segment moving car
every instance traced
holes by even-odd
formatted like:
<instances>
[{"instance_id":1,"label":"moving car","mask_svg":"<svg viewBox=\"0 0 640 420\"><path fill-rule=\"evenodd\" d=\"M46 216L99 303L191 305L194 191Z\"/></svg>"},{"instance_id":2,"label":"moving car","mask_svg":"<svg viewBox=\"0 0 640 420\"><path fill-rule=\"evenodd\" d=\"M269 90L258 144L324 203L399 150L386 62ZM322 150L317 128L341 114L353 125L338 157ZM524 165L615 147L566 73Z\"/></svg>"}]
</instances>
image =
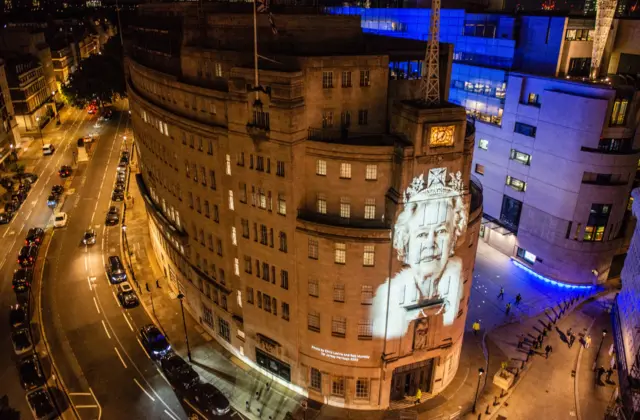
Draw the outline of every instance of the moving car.
<instances>
[{"instance_id":1,"label":"moving car","mask_svg":"<svg viewBox=\"0 0 640 420\"><path fill-rule=\"evenodd\" d=\"M108 266L107 268L109 276L109 279L112 284L116 284L121 283L127 280L127 275L119 256L109 256L108 261Z\"/></svg>"},{"instance_id":2,"label":"moving car","mask_svg":"<svg viewBox=\"0 0 640 420\"><path fill-rule=\"evenodd\" d=\"M21 383L24 389L28 391L39 387L45 385L46 379L40 368L40 364L36 355L30 355L21 360L18 367Z\"/></svg>"},{"instance_id":3,"label":"moving car","mask_svg":"<svg viewBox=\"0 0 640 420\"><path fill-rule=\"evenodd\" d=\"M33 416L36 420L51 420L59 417L57 410L53 404L51 397L46 387L44 386L29 392L26 396L27 401Z\"/></svg>"},{"instance_id":4,"label":"moving car","mask_svg":"<svg viewBox=\"0 0 640 420\"><path fill-rule=\"evenodd\" d=\"M103 116L105 120L109 120L111 119L113 115L113 111L111 109L107 109L106 111L105 109Z\"/></svg>"},{"instance_id":5,"label":"moving car","mask_svg":"<svg viewBox=\"0 0 640 420\"><path fill-rule=\"evenodd\" d=\"M62 178L66 178L70 176L72 172L72 168L68 165L62 165L59 171L59 176Z\"/></svg>"},{"instance_id":6,"label":"moving car","mask_svg":"<svg viewBox=\"0 0 640 420\"><path fill-rule=\"evenodd\" d=\"M56 207L58 203L58 196L51 194L47 199L47 206L52 209Z\"/></svg>"},{"instance_id":7,"label":"moving car","mask_svg":"<svg viewBox=\"0 0 640 420\"><path fill-rule=\"evenodd\" d=\"M82 241L84 245L92 245L96 243L96 234L94 230L92 229L88 229L84 234L83 239Z\"/></svg>"},{"instance_id":8,"label":"moving car","mask_svg":"<svg viewBox=\"0 0 640 420\"><path fill-rule=\"evenodd\" d=\"M174 353L171 353L161 360L161 367L167 378L174 388L178 388L182 390L187 390L192 388L200 382L198 373L186 362L181 357Z\"/></svg>"},{"instance_id":9,"label":"moving car","mask_svg":"<svg viewBox=\"0 0 640 420\"><path fill-rule=\"evenodd\" d=\"M129 282L125 281L118 285L118 299L124 308L130 308L138 306L139 301L134 291Z\"/></svg>"},{"instance_id":10,"label":"moving car","mask_svg":"<svg viewBox=\"0 0 640 420\"><path fill-rule=\"evenodd\" d=\"M16 304L10 307L9 320L10 325L12 329L16 330L27 326L28 322L27 315L25 307L19 304Z\"/></svg>"},{"instance_id":11,"label":"moving car","mask_svg":"<svg viewBox=\"0 0 640 420\"><path fill-rule=\"evenodd\" d=\"M171 349L171 347L164 335L154 324L149 324L141 328L140 332L140 336L143 346L152 359L160 359L168 354Z\"/></svg>"},{"instance_id":12,"label":"moving car","mask_svg":"<svg viewBox=\"0 0 640 420\"><path fill-rule=\"evenodd\" d=\"M14 215L14 213L5 211L6 212L0 213L0 225L4 224L8 224L12 219Z\"/></svg>"},{"instance_id":13,"label":"moving car","mask_svg":"<svg viewBox=\"0 0 640 420\"><path fill-rule=\"evenodd\" d=\"M31 228L28 232L25 241L25 245L34 245L39 246L42 242L44 235L44 230L41 228Z\"/></svg>"},{"instance_id":14,"label":"moving car","mask_svg":"<svg viewBox=\"0 0 640 420\"><path fill-rule=\"evenodd\" d=\"M66 226L68 222L68 217L66 213L64 212L59 212L54 215L54 225L53 223L54 228L61 228Z\"/></svg>"},{"instance_id":15,"label":"moving car","mask_svg":"<svg viewBox=\"0 0 640 420\"><path fill-rule=\"evenodd\" d=\"M64 191L64 187L61 185L54 185L51 190L51 194L53 195L60 196Z\"/></svg>"},{"instance_id":16,"label":"moving car","mask_svg":"<svg viewBox=\"0 0 640 420\"><path fill-rule=\"evenodd\" d=\"M15 293L21 293L28 292L30 285L32 281L32 269L28 268L20 268L15 270L13 275L12 286Z\"/></svg>"},{"instance_id":17,"label":"moving car","mask_svg":"<svg viewBox=\"0 0 640 420\"><path fill-rule=\"evenodd\" d=\"M44 156L51 155L54 153L55 149L55 147L51 144L44 144L42 148L43 154Z\"/></svg>"},{"instance_id":18,"label":"moving car","mask_svg":"<svg viewBox=\"0 0 640 420\"><path fill-rule=\"evenodd\" d=\"M26 328L20 328L15 331L11 334L11 338L15 354L20 355L24 354L32 350L33 346L30 339L29 330Z\"/></svg>"},{"instance_id":19,"label":"moving car","mask_svg":"<svg viewBox=\"0 0 640 420\"><path fill-rule=\"evenodd\" d=\"M114 206L111 206L107 214L105 223L107 226L111 226L115 225L119 223L119 213L118 209Z\"/></svg>"},{"instance_id":20,"label":"moving car","mask_svg":"<svg viewBox=\"0 0 640 420\"><path fill-rule=\"evenodd\" d=\"M201 410L214 416L222 416L230 411L230 405L229 401L216 387L209 383L201 383L197 385L194 399Z\"/></svg>"},{"instance_id":21,"label":"moving car","mask_svg":"<svg viewBox=\"0 0 640 420\"><path fill-rule=\"evenodd\" d=\"M90 135L88 135L83 137L83 142L86 143L91 143L93 141L93 137Z\"/></svg>"},{"instance_id":22,"label":"moving car","mask_svg":"<svg viewBox=\"0 0 640 420\"><path fill-rule=\"evenodd\" d=\"M23 267L31 267L34 265L37 258L38 251L38 247L34 245L28 245L22 247L20 251L17 259L17 263Z\"/></svg>"}]
</instances>

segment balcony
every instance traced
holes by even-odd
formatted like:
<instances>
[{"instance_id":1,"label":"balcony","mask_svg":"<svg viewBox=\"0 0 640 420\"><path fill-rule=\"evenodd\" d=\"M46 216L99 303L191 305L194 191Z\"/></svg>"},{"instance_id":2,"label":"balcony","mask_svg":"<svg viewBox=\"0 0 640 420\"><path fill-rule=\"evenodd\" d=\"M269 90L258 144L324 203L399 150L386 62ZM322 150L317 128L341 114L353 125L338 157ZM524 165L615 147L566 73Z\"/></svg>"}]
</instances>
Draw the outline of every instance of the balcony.
<instances>
[{"instance_id":1,"label":"balcony","mask_svg":"<svg viewBox=\"0 0 640 420\"><path fill-rule=\"evenodd\" d=\"M322 214L314 211L304 210L298 210L298 219L309 222L327 225L365 229L391 229L391 224L388 220L375 219L353 218L355 217L345 218L335 215Z\"/></svg>"}]
</instances>

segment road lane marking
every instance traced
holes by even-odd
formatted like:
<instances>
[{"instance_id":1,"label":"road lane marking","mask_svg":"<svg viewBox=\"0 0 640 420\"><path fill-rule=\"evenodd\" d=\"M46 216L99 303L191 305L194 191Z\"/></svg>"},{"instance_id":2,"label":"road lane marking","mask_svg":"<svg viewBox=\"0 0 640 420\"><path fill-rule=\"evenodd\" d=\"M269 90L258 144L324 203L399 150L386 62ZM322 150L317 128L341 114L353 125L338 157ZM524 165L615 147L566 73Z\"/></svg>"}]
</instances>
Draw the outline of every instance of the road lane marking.
<instances>
[{"instance_id":1,"label":"road lane marking","mask_svg":"<svg viewBox=\"0 0 640 420\"><path fill-rule=\"evenodd\" d=\"M101 312L95 297L93 297L93 300L98 313L99 315Z\"/></svg>"},{"instance_id":2,"label":"road lane marking","mask_svg":"<svg viewBox=\"0 0 640 420\"><path fill-rule=\"evenodd\" d=\"M160 369L156 365L156 369L164 380L171 386L171 383L169 381Z\"/></svg>"},{"instance_id":3,"label":"road lane marking","mask_svg":"<svg viewBox=\"0 0 640 420\"><path fill-rule=\"evenodd\" d=\"M143 351L146 356L147 354L147 356L151 361L151 357L149 355L147 351L142 344L139 338L136 338L136 339Z\"/></svg>"},{"instance_id":4,"label":"road lane marking","mask_svg":"<svg viewBox=\"0 0 640 420\"><path fill-rule=\"evenodd\" d=\"M149 392L148 393L136 378L133 379L133 380L146 395L154 402L155 402L155 399Z\"/></svg>"},{"instance_id":5,"label":"road lane marking","mask_svg":"<svg viewBox=\"0 0 640 420\"><path fill-rule=\"evenodd\" d=\"M31 212L30 210L26 217L26 219L29 219L33 211L32 209Z\"/></svg>"},{"instance_id":6,"label":"road lane marking","mask_svg":"<svg viewBox=\"0 0 640 420\"><path fill-rule=\"evenodd\" d=\"M110 340L111 338L111 336L104 321L105 320L101 320L102 324L107 335Z\"/></svg>"},{"instance_id":7,"label":"road lane marking","mask_svg":"<svg viewBox=\"0 0 640 420\"><path fill-rule=\"evenodd\" d=\"M93 395L89 392L70 392L69 395L72 396L88 396Z\"/></svg>"},{"instance_id":8,"label":"road lane marking","mask_svg":"<svg viewBox=\"0 0 640 420\"><path fill-rule=\"evenodd\" d=\"M128 319L124 312L122 313L124 318L132 332L134 331L134 329Z\"/></svg>"},{"instance_id":9,"label":"road lane marking","mask_svg":"<svg viewBox=\"0 0 640 420\"><path fill-rule=\"evenodd\" d=\"M118 306L120 306L120 303L114 291L112 289L112 294Z\"/></svg>"},{"instance_id":10,"label":"road lane marking","mask_svg":"<svg viewBox=\"0 0 640 420\"><path fill-rule=\"evenodd\" d=\"M165 409L164 411L170 418L174 420L178 420L178 418L174 416Z\"/></svg>"},{"instance_id":11,"label":"road lane marking","mask_svg":"<svg viewBox=\"0 0 640 420\"><path fill-rule=\"evenodd\" d=\"M88 268L88 258L86 254L84 260L85 270L88 271L89 271ZM86 251L86 246L85 248L85 253Z\"/></svg>"},{"instance_id":12,"label":"road lane marking","mask_svg":"<svg viewBox=\"0 0 640 420\"><path fill-rule=\"evenodd\" d=\"M118 347L114 347L114 349L117 355L126 370L128 368L124 360L120 354L120 353L117 348Z\"/></svg>"},{"instance_id":13,"label":"road lane marking","mask_svg":"<svg viewBox=\"0 0 640 420\"><path fill-rule=\"evenodd\" d=\"M97 408L100 406L96 405L75 405L73 406L77 409L93 408Z\"/></svg>"},{"instance_id":14,"label":"road lane marking","mask_svg":"<svg viewBox=\"0 0 640 420\"><path fill-rule=\"evenodd\" d=\"M186 399L183 398L183 401L190 407L199 415L204 419L207 419L207 417L203 414L195 407Z\"/></svg>"}]
</instances>

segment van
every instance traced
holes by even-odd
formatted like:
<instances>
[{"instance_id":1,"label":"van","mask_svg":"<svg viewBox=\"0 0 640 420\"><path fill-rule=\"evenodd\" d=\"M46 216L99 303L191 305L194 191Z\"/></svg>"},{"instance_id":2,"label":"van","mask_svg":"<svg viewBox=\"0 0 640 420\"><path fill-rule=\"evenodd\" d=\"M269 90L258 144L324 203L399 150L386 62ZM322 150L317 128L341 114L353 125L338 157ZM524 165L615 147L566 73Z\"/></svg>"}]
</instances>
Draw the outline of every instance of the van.
<instances>
[{"instance_id":1,"label":"van","mask_svg":"<svg viewBox=\"0 0 640 420\"><path fill-rule=\"evenodd\" d=\"M54 146L51 144L44 144L42 148L43 154L44 156L53 154L55 150Z\"/></svg>"},{"instance_id":2,"label":"van","mask_svg":"<svg viewBox=\"0 0 640 420\"><path fill-rule=\"evenodd\" d=\"M109 281L113 284L118 284L123 282L127 280L127 275L119 256L110 256L108 259L108 271Z\"/></svg>"}]
</instances>

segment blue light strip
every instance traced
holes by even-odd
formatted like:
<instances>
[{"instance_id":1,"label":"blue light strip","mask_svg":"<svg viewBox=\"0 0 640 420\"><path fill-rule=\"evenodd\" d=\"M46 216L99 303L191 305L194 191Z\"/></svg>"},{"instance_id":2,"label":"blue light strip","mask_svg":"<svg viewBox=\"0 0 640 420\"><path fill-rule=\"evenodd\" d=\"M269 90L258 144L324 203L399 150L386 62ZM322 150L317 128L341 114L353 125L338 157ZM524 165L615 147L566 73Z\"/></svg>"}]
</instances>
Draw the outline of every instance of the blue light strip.
<instances>
[{"instance_id":1,"label":"blue light strip","mask_svg":"<svg viewBox=\"0 0 640 420\"><path fill-rule=\"evenodd\" d=\"M574 290L591 290L595 287L591 285L579 285L569 284L550 279L539 274L535 272L521 263L514 259L511 260L515 266L520 268L537 278L555 286L569 289Z\"/></svg>"}]
</instances>

